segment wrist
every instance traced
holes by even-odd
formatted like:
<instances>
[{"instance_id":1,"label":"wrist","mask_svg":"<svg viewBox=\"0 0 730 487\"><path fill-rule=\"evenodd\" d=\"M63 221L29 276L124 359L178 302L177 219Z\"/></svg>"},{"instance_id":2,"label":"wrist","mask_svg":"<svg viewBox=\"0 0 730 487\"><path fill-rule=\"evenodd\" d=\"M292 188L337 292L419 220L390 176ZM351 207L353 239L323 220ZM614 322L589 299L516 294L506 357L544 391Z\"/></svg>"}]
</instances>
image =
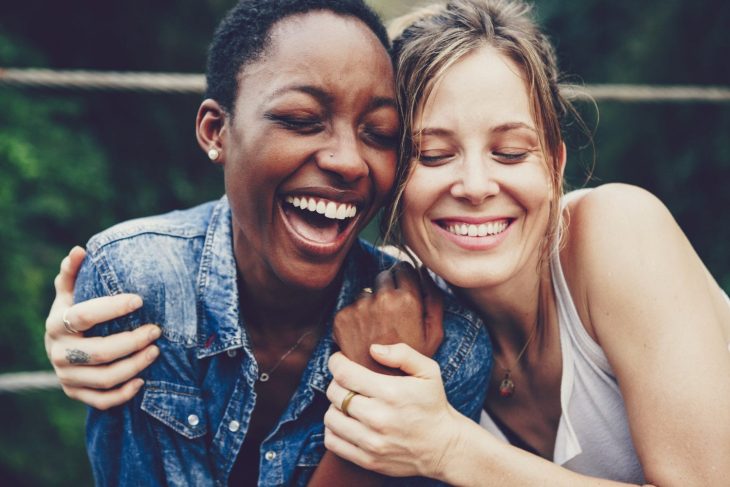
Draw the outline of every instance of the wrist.
<instances>
[{"instance_id":1,"label":"wrist","mask_svg":"<svg viewBox=\"0 0 730 487\"><path fill-rule=\"evenodd\" d=\"M447 426L451 432L450 440L443 453L442 459L432 477L450 485L481 485L484 479L480 477L480 472L474 477L474 468L480 464L478 458L488 458L489 454L483 450L486 446L481 436L483 431L479 425L450 407L450 412L454 420Z\"/></svg>"},{"instance_id":2,"label":"wrist","mask_svg":"<svg viewBox=\"0 0 730 487\"><path fill-rule=\"evenodd\" d=\"M460 464L465 453L465 449L468 444L468 426L471 421L449 405L448 412L448 419L440 423L445 438L433 466L432 471L423 473L425 476L439 480L446 483L453 484L453 470Z\"/></svg>"}]
</instances>

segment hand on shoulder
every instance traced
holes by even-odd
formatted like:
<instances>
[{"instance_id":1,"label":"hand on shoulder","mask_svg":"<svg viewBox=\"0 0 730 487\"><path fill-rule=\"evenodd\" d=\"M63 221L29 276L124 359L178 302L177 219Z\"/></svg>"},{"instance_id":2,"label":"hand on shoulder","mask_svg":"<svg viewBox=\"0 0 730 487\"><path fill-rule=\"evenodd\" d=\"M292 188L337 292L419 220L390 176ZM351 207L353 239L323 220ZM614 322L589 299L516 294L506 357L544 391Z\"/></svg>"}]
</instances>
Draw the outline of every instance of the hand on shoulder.
<instances>
[{"instance_id":1,"label":"hand on shoulder","mask_svg":"<svg viewBox=\"0 0 730 487\"><path fill-rule=\"evenodd\" d=\"M130 313L143 304L139 296L127 294L101 297L74 304L73 295L77 275L86 255L85 250L75 246L61 264L60 271L54 282L56 295L46 321L45 346L47 355L58 377L64 392L68 396L98 409L107 409L124 403L131 399L141 388L143 381L134 377L155 360L159 352L157 347L152 344L161 334L158 325L148 324L131 331L119 333L108 337L85 337L83 333L98 324Z\"/></svg>"}]
</instances>

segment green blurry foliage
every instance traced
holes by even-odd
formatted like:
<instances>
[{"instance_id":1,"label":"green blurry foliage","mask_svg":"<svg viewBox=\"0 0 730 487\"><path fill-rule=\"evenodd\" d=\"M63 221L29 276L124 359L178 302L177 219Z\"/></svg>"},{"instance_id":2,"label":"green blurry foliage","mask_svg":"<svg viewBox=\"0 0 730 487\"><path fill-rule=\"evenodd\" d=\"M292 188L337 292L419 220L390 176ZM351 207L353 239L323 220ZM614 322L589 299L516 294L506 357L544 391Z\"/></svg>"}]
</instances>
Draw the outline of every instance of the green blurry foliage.
<instances>
[{"instance_id":1,"label":"green blurry foliage","mask_svg":"<svg viewBox=\"0 0 730 487\"><path fill-rule=\"evenodd\" d=\"M47 361L43 352L41 330L48 303L48 291L64 250L84 231L88 232L103 222L112 222L106 210L112 190L108 177L107 162L103 149L77 122L83 109L81 105L66 97L32 96L12 90L0 90L0 201L0 266L3 270L3 277L0 281L0 319L3 325L0 329L0 369L15 370L47 368ZM1 63L5 65L29 51L19 46L13 51L8 40L4 38Z\"/></svg>"},{"instance_id":2,"label":"green blurry foliage","mask_svg":"<svg viewBox=\"0 0 730 487\"><path fill-rule=\"evenodd\" d=\"M93 234L118 221L190 206L219 196L223 191L220 171L208 161L194 139L194 119L201 97L186 95L0 88L0 372L49 369L42 343L43 323L52 298L52 281L60 261L73 244L83 243ZM730 207L730 193L722 186L730 177L730 104L625 104L604 102L599 104L600 118L590 103L578 105L591 126L599 118L595 135L595 160L585 138L569 127L569 163L566 175L573 186L583 186L586 172L593 172L588 186L615 181L633 182L652 191L666 203L715 277L730 292L730 231L724 211ZM0 66L133 71L204 72L206 47L216 23L234 0L169 0L116 2L27 0L0 4ZM730 84L730 63L724 62L729 46L730 3L707 0L646 0L640 4L629 0L537 0L537 13L556 44L563 71L573 74L568 80L589 83ZM83 445L83 408L54 391L0 397L0 481L5 485L87 485L91 482ZM370 0L377 10L388 18L429 0Z\"/></svg>"}]
</instances>

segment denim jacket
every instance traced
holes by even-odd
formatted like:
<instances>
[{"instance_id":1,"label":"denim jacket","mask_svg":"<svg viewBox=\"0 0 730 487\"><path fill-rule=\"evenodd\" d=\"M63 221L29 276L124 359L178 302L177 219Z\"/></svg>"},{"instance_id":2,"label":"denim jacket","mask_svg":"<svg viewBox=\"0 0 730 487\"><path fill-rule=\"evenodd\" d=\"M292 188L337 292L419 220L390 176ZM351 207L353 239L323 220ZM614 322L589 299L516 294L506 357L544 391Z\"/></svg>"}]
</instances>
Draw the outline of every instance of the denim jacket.
<instances>
[{"instance_id":1,"label":"denim jacket","mask_svg":"<svg viewBox=\"0 0 730 487\"><path fill-rule=\"evenodd\" d=\"M106 411L90 409L87 425L87 448L97 485L225 485L245 436L256 400L254 387L259 370L240 316L235 260L232 252L231 213L226 197L191 209L122 223L94 236L87 245L87 257L77 279L75 301L127 292L141 294L144 306L129 316L98 325L90 332L100 336L133 329L145 323L160 323L164 333L157 343L161 355L140 375L146 383L132 401ZM332 316L307 365L299 385L281 419L260 446L259 485L305 485L324 453L323 417L329 403L324 393L331 378L327 365L328 357L337 349L331 337ZM483 403L492 360L487 332L475 314L445 296L444 340L435 357L440 364L449 402L462 413L476 419ZM336 311L354 301L362 288L372 285L375 275L394 261L361 241L354 246L345 263L343 282L336 304Z\"/></svg>"}]
</instances>

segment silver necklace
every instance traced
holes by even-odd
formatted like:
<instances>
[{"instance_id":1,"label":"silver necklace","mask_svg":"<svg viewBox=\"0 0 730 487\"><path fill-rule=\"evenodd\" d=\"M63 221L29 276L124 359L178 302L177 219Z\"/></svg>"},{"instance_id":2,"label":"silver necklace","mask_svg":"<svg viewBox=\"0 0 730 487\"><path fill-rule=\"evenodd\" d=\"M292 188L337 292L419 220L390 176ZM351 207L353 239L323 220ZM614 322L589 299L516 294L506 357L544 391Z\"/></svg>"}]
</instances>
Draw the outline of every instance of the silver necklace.
<instances>
[{"instance_id":1,"label":"silver necklace","mask_svg":"<svg viewBox=\"0 0 730 487\"><path fill-rule=\"evenodd\" d=\"M258 382L268 382L272 373L276 372L275 371L290 354L294 352L306 337L314 332L314 330L310 330L301 335L295 344L284 353L272 367L268 370L260 373L258 377Z\"/></svg>"}]
</instances>

